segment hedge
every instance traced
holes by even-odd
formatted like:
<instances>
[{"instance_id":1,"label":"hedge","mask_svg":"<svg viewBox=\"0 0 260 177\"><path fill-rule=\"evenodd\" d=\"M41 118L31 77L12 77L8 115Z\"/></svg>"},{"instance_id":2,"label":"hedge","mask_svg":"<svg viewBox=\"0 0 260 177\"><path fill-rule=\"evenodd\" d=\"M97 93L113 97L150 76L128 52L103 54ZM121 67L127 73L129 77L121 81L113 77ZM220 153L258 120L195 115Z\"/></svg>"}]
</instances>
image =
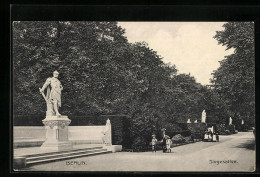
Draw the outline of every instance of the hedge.
<instances>
[{"instance_id":1,"label":"hedge","mask_svg":"<svg viewBox=\"0 0 260 177\"><path fill-rule=\"evenodd\" d=\"M226 129L227 131L226 126L225 124L216 124L216 131L221 135L227 134L226 133Z\"/></svg>"},{"instance_id":2,"label":"hedge","mask_svg":"<svg viewBox=\"0 0 260 177\"><path fill-rule=\"evenodd\" d=\"M191 133L194 134L202 134L207 130L207 126L206 123L188 123L187 126Z\"/></svg>"},{"instance_id":3,"label":"hedge","mask_svg":"<svg viewBox=\"0 0 260 177\"><path fill-rule=\"evenodd\" d=\"M234 134L235 132L235 125L231 124L233 125L218 124L216 124L216 128L218 133L221 135L225 135Z\"/></svg>"}]
</instances>

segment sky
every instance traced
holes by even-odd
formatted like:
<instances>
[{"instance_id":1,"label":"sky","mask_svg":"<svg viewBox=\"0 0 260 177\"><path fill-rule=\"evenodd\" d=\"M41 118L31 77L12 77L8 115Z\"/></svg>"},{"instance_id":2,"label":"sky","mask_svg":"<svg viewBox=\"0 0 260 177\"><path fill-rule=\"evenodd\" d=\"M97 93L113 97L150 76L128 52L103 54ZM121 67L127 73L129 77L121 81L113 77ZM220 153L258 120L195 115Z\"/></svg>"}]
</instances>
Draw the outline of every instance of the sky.
<instances>
[{"instance_id":1,"label":"sky","mask_svg":"<svg viewBox=\"0 0 260 177\"><path fill-rule=\"evenodd\" d=\"M162 57L164 62L176 65L179 74L181 73L190 74L195 77L196 81L204 85L208 85L212 77L211 73L220 66L218 61L221 61L224 57L233 53L233 49L227 50L225 46L219 45L217 40L213 38L217 31L221 31L224 30L223 25L226 22L118 22L118 25L125 29L125 35L130 43L145 41L149 46L149 47L155 51Z\"/></svg>"}]
</instances>

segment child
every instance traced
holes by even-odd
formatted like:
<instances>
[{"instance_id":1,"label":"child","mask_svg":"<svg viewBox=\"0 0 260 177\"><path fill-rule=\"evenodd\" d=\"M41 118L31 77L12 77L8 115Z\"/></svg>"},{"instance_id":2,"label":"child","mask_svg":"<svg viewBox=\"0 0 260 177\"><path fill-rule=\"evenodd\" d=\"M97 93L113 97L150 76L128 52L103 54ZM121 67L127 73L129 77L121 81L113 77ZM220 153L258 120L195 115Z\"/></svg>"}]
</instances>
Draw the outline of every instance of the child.
<instances>
[{"instance_id":1,"label":"child","mask_svg":"<svg viewBox=\"0 0 260 177\"><path fill-rule=\"evenodd\" d=\"M217 132L216 135L216 141L219 142L219 136Z\"/></svg>"},{"instance_id":2,"label":"child","mask_svg":"<svg viewBox=\"0 0 260 177\"><path fill-rule=\"evenodd\" d=\"M157 140L155 136L156 135L152 135L153 139L152 137L152 151L155 152L156 152L156 146Z\"/></svg>"},{"instance_id":3,"label":"child","mask_svg":"<svg viewBox=\"0 0 260 177\"><path fill-rule=\"evenodd\" d=\"M171 152L171 144L172 142L169 136L167 136L166 144L167 150L167 152Z\"/></svg>"}]
</instances>

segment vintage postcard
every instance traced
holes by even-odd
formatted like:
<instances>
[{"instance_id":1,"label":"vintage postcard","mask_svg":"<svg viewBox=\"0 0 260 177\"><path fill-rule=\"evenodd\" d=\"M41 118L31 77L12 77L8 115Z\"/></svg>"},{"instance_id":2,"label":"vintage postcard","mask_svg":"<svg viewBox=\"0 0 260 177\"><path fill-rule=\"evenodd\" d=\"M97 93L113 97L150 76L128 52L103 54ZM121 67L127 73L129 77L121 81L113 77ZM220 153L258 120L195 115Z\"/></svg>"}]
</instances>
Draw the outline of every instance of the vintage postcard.
<instances>
[{"instance_id":1,"label":"vintage postcard","mask_svg":"<svg viewBox=\"0 0 260 177\"><path fill-rule=\"evenodd\" d=\"M249 21L239 22L179 22L95 21L18 21L12 21L13 105L13 168L14 172L27 171L79 171L88 172L92 171L141 172L255 172L255 75L254 22Z\"/></svg>"}]
</instances>

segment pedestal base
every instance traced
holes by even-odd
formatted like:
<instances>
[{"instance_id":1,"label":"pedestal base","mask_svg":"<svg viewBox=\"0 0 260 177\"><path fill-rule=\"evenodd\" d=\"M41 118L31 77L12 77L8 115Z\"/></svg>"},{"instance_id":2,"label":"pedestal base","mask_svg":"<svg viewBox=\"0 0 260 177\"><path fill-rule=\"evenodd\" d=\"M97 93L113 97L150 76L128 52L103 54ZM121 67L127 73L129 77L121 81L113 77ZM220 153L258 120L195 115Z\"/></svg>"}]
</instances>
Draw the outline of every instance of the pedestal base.
<instances>
[{"instance_id":1,"label":"pedestal base","mask_svg":"<svg viewBox=\"0 0 260 177\"><path fill-rule=\"evenodd\" d=\"M72 150L73 148L73 144L71 142L67 141L63 142L44 142L41 147L40 149L43 151L63 151Z\"/></svg>"},{"instance_id":2,"label":"pedestal base","mask_svg":"<svg viewBox=\"0 0 260 177\"><path fill-rule=\"evenodd\" d=\"M45 124L46 132L46 141L42 144L41 149L41 150L46 151L61 151L72 150L73 146L72 147L72 142L69 142L68 137L68 125L70 124L71 120L66 116L62 116L64 115L60 116L47 116L43 121L44 126Z\"/></svg>"}]
</instances>

